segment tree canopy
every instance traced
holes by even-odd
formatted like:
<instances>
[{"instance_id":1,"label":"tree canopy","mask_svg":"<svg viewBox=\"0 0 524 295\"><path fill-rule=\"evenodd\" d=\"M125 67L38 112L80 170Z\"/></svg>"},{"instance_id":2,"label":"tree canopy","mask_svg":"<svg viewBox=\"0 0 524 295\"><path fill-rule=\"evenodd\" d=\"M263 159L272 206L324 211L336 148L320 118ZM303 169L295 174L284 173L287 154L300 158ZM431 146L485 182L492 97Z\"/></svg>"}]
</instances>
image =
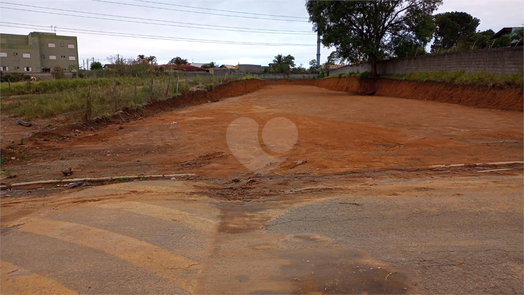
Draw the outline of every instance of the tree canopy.
<instances>
[{"instance_id":1,"label":"tree canopy","mask_svg":"<svg viewBox=\"0 0 524 295\"><path fill-rule=\"evenodd\" d=\"M295 67L295 59L296 58L291 55L284 56L281 54L277 54L279 55L276 55L271 66L271 70L274 72L281 73L288 73L291 69Z\"/></svg>"},{"instance_id":2,"label":"tree canopy","mask_svg":"<svg viewBox=\"0 0 524 295\"><path fill-rule=\"evenodd\" d=\"M437 51L443 49L450 49L460 44L467 44L469 39L470 39L475 35L477 27L480 23L480 20L465 12L447 12L435 15L435 23L436 27L435 34L435 39L432 47L432 51Z\"/></svg>"},{"instance_id":3,"label":"tree canopy","mask_svg":"<svg viewBox=\"0 0 524 295\"><path fill-rule=\"evenodd\" d=\"M103 67L101 63L97 61L96 61L92 63L91 62L90 69L91 70L101 70Z\"/></svg>"},{"instance_id":4,"label":"tree canopy","mask_svg":"<svg viewBox=\"0 0 524 295\"><path fill-rule=\"evenodd\" d=\"M217 67L217 64L215 62L212 62L205 64L200 67L204 68L212 68Z\"/></svg>"},{"instance_id":5,"label":"tree canopy","mask_svg":"<svg viewBox=\"0 0 524 295\"><path fill-rule=\"evenodd\" d=\"M172 58L168 63L168 64L177 65L181 65L188 64L188 60L186 59L182 59L182 58L177 56L177 57Z\"/></svg>"},{"instance_id":6,"label":"tree canopy","mask_svg":"<svg viewBox=\"0 0 524 295\"><path fill-rule=\"evenodd\" d=\"M323 46L335 47L337 57L341 60L346 60L352 62L370 61L372 66L372 75L376 76L377 72L376 65L378 60L394 55L394 46L404 42L423 48L431 39L433 31L432 14L442 2L442 0L395 0L353 1L349 0L339 1L310 1L305 4L311 20L314 25L314 30L321 34Z\"/></svg>"},{"instance_id":7,"label":"tree canopy","mask_svg":"<svg viewBox=\"0 0 524 295\"><path fill-rule=\"evenodd\" d=\"M152 56L138 55L136 62L141 63L156 64L157 58L154 56Z\"/></svg>"}]
</instances>

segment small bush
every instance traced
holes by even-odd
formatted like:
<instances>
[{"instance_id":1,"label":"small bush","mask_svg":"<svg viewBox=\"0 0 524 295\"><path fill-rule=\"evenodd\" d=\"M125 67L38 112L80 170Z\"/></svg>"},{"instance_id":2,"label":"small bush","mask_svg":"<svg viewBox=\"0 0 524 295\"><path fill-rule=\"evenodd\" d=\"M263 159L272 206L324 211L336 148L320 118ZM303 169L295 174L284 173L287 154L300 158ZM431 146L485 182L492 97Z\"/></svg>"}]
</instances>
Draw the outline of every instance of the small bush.
<instances>
[{"instance_id":1,"label":"small bush","mask_svg":"<svg viewBox=\"0 0 524 295\"><path fill-rule=\"evenodd\" d=\"M204 85L204 89L206 89L208 91L212 90L214 88L214 84L211 83L209 84Z\"/></svg>"},{"instance_id":2,"label":"small bush","mask_svg":"<svg viewBox=\"0 0 524 295\"><path fill-rule=\"evenodd\" d=\"M30 81L31 76L23 74L24 73L17 73L5 74L2 72L0 72L1 80L1 82L13 82Z\"/></svg>"},{"instance_id":3,"label":"small bush","mask_svg":"<svg viewBox=\"0 0 524 295\"><path fill-rule=\"evenodd\" d=\"M367 71L360 73L359 77L362 78L367 78L371 76L371 72Z\"/></svg>"},{"instance_id":4,"label":"small bush","mask_svg":"<svg viewBox=\"0 0 524 295\"><path fill-rule=\"evenodd\" d=\"M65 78L65 72L63 68L59 66L56 66L52 68L51 73L54 79L61 79Z\"/></svg>"}]
</instances>

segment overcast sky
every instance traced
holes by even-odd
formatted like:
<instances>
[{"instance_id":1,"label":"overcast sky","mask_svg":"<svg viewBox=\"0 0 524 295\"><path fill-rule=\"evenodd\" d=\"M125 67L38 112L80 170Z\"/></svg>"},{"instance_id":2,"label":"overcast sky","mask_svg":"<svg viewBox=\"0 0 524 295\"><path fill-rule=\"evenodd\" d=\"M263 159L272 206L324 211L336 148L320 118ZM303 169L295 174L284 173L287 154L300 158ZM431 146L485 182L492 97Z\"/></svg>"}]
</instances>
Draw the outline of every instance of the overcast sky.
<instances>
[{"instance_id":1,"label":"overcast sky","mask_svg":"<svg viewBox=\"0 0 524 295\"><path fill-rule=\"evenodd\" d=\"M316 57L316 35L312 32L304 0L120 0L0 0L0 19L1 33L26 34L32 31L52 31L51 26L56 26L56 34L77 36L80 62L90 57L105 64L107 56L118 54L128 57L135 57L139 54L156 56L160 64L167 63L172 57L180 56L196 63L215 61L220 64L235 64L242 63L268 65L276 54L295 55L297 65L309 66L309 61ZM503 27L514 26L522 26L524 22L524 9L523 0L446 0L437 12L464 11L481 20L479 30L491 29L496 32ZM322 63L332 50L322 47ZM242 43L253 43L257 45L227 44L227 42ZM193 43L181 39L200 39Z\"/></svg>"}]
</instances>

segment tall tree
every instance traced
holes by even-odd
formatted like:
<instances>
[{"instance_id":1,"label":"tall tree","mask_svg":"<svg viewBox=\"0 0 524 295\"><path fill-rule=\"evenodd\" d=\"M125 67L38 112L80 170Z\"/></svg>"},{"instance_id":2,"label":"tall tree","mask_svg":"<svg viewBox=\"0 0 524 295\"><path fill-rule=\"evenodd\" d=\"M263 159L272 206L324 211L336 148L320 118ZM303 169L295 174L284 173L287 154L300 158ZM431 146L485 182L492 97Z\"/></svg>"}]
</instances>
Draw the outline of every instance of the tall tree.
<instances>
[{"instance_id":1,"label":"tall tree","mask_svg":"<svg viewBox=\"0 0 524 295\"><path fill-rule=\"evenodd\" d=\"M369 60L372 66L372 77L377 75L377 62L381 59L390 56L394 47L393 39L401 37L423 43L428 41L427 32L432 30L428 26L428 20L436 9L442 2L442 0L391 0L357 1L348 0L334 1L317 1L309 0L306 5L311 21L314 25L314 30L321 34L323 46L335 47L338 56L343 60L354 62Z\"/></svg>"},{"instance_id":2,"label":"tall tree","mask_svg":"<svg viewBox=\"0 0 524 295\"><path fill-rule=\"evenodd\" d=\"M273 72L284 73L288 73L290 69L295 67L295 58L291 55L283 56L282 54L278 54L274 59L271 68Z\"/></svg>"},{"instance_id":3,"label":"tall tree","mask_svg":"<svg viewBox=\"0 0 524 295\"><path fill-rule=\"evenodd\" d=\"M436 27L435 36L435 40L432 46L432 51L437 51L441 49L448 50L460 44L458 43L466 43L476 33L476 29L480 23L480 20L464 12L448 12L435 15L435 23Z\"/></svg>"}]
</instances>

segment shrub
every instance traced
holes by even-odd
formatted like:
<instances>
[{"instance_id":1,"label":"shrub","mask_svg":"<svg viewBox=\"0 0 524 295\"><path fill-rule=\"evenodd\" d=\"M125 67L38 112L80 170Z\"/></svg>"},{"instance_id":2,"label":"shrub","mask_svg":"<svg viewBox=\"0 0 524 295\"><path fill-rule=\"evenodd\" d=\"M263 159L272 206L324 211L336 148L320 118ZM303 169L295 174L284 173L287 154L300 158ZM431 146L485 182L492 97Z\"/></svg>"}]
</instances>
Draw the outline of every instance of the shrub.
<instances>
[{"instance_id":1,"label":"shrub","mask_svg":"<svg viewBox=\"0 0 524 295\"><path fill-rule=\"evenodd\" d=\"M1 82L15 82L26 81L30 81L31 76L23 74L24 73L18 73L4 74L2 71L0 75L1 77Z\"/></svg>"},{"instance_id":2,"label":"shrub","mask_svg":"<svg viewBox=\"0 0 524 295\"><path fill-rule=\"evenodd\" d=\"M92 62L90 66L90 70L102 70L103 68L102 64L100 62L96 61L94 62Z\"/></svg>"},{"instance_id":3,"label":"shrub","mask_svg":"<svg viewBox=\"0 0 524 295\"><path fill-rule=\"evenodd\" d=\"M51 73L53 77L53 78L57 79L61 79L65 78L65 73L63 68L59 66L56 66L52 68Z\"/></svg>"},{"instance_id":4,"label":"shrub","mask_svg":"<svg viewBox=\"0 0 524 295\"><path fill-rule=\"evenodd\" d=\"M367 71L360 73L360 78L367 78L371 76L371 72Z\"/></svg>"},{"instance_id":5,"label":"shrub","mask_svg":"<svg viewBox=\"0 0 524 295\"><path fill-rule=\"evenodd\" d=\"M214 87L215 86L211 83L209 84L204 85L204 89L206 89L208 91L212 90Z\"/></svg>"}]
</instances>

